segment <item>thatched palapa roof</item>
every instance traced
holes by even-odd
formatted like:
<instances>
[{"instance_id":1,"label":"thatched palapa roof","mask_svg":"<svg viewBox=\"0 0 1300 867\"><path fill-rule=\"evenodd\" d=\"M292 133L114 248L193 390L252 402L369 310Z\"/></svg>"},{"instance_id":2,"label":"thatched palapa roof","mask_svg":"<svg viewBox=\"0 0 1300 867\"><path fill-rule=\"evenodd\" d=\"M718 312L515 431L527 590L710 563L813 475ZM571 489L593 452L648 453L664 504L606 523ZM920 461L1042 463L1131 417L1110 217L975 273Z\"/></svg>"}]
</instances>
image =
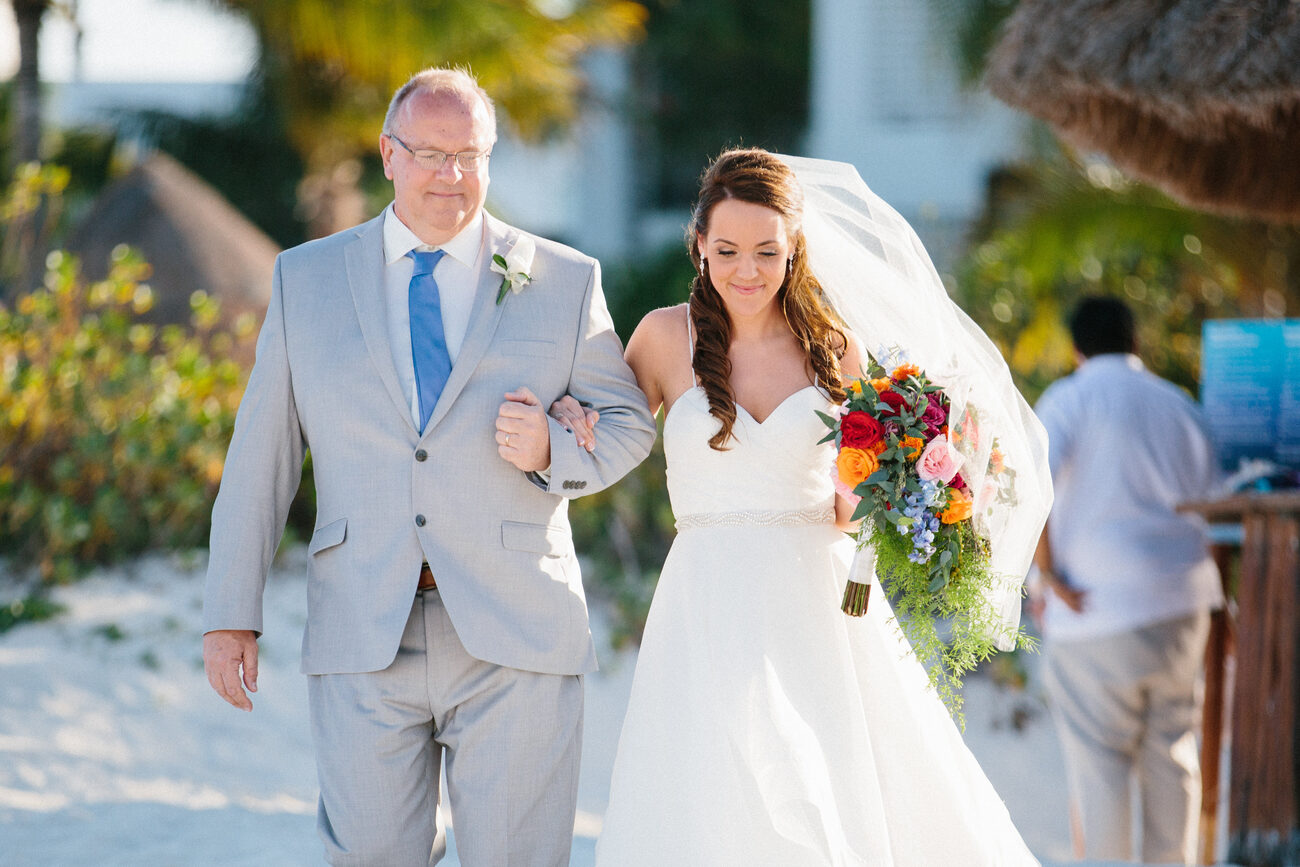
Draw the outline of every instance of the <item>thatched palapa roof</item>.
<instances>
[{"instance_id":1,"label":"thatched palapa roof","mask_svg":"<svg viewBox=\"0 0 1300 867\"><path fill-rule=\"evenodd\" d=\"M1051 123L1065 140L1083 150L1101 151L1122 169L1161 188L1189 204L1209 211L1300 222L1300 2L1296 0L1020 0L990 58L985 83L996 96Z\"/></svg>"},{"instance_id":2,"label":"thatched palapa roof","mask_svg":"<svg viewBox=\"0 0 1300 867\"><path fill-rule=\"evenodd\" d=\"M82 269L89 280L104 278L112 249L123 242L140 250L154 271L149 281L155 295L155 305L144 318L159 323L189 323L191 294L199 289L220 300L223 321L231 322L243 312L254 313L260 323L269 300L274 261L281 249L214 189L168 155L155 153L107 188L72 233L67 247L80 256Z\"/></svg>"}]
</instances>

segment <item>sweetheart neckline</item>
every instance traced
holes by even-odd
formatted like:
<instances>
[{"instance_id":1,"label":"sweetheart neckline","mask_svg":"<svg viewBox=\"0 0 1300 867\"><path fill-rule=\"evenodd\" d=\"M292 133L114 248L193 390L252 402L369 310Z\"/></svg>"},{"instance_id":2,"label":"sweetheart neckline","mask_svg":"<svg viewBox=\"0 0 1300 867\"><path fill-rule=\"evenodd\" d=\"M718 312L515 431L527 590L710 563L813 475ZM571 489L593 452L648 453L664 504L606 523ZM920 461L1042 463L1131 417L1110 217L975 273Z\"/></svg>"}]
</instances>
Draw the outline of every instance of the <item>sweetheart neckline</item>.
<instances>
[{"instance_id":1,"label":"sweetheart neckline","mask_svg":"<svg viewBox=\"0 0 1300 867\"><path fill-rule=\"evenodd\" d=\"M742 412L761 429L767 422L795 397L809 390L821 391L818 386L810 384L795 391L788 395L773 408L761 422L752 413L739 403L735 403L738 413ZM664 424L666 426L674 411L688 392L695 391L705 393L701 385L697 384L690 387L675 400L665 416Z\"/></svg>"}]
</instances>

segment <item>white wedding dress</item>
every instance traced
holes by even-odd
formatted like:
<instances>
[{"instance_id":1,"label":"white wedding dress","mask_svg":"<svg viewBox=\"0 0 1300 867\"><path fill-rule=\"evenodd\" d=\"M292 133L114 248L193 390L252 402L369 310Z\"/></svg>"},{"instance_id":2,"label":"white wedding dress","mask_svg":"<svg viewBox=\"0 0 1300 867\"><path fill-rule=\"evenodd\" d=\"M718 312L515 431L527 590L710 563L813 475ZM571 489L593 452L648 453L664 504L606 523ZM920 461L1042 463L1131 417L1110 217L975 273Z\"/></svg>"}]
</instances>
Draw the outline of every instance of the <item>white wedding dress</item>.
<instances>
[{"instance_id":1,"label":"white wedding dress","mask_svg":"<svg viewBox=\"0 0 1300 867\"><path fill-rule=\"evenodd\" d=\"M850 619L839 608L854 543L833 527L832 445L815 445L827 430L813 410L830 411L827 395L812 386L790 395L761 425L738 406L735 438L726 452L708 447L718 426L698 385L676 400L664 424L669 492L680 531L664 565L645 631L613 774L611 796L596 854L599 867L802 867L806 865L890 865L894 867L971 867L1038 864L898 632L886 599L875 587L866 617Z\"/></svg>"}]
</instances>

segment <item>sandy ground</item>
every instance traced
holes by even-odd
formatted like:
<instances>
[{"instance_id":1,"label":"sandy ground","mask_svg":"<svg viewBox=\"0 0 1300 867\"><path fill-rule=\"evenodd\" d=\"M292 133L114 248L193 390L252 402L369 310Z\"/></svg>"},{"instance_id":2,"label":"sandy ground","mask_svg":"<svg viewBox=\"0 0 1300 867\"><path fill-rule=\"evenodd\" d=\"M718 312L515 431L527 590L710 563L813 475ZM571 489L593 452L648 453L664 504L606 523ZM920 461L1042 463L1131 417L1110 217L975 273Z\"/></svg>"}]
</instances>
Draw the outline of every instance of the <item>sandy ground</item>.
<instances>
[{"instance_id":1,"label":"sandy ground","mask_svg":"<svg viewBox=\"0 0 1300 867\"><path fill-rule=\"evenodd\" d=\"M305 607L303 554L290 552L268 582L259 687L252 715L236 711L214 695L203 676L199 632L203 557L149 557L130 568L103 572L55 594L68 611L53 621L20 626L0 636L0 865L306 865L323 863L315 829L316 781L307 719L305 679L298 673L298 648ZM983 676L968 680L966 741L1005 801L1030 848L1047 864L1069 859L1064 770L1052 726L1032 680L1026 693L1000 689ZM572 867L590 867L608 793L609 778L636 655L607 650L605 622L597 609L594 624L603 670L588 678L585 739ZM458 865L453 849L443 864Z\"/></svg>"}]
</instances>

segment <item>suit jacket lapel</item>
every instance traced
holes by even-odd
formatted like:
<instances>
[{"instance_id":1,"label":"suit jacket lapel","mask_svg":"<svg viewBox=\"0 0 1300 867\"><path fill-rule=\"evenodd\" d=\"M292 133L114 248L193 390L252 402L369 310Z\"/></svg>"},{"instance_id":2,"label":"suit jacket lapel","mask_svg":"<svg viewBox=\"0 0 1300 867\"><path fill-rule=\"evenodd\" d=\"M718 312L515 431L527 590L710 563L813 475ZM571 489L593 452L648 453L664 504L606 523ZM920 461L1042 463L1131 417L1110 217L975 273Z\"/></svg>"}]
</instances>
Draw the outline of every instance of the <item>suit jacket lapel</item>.
<instances>
[{"instance_id":1,"label":"suit jacket lapel","mask_svg":"<svg viewBox=\"0 0 1300 867\"><path fill-rule=\"evenodd\" d=\"M414 431L408 395L403 395L394 365L388 332L386 303L383 285L384 262L383 243L383 213L379 217L357 227L357 236L347 247L345 253L348 281L362 334L373 364L382 382L407 425Z\"/></svg>"},{"instance_id":2,"label":"suit jacket lapel","mask_svg":"<svg viewBox=\"0 0 1300 867\"><path fill-rule=\"evenodd\" d=\"M494 253L503 253L513 245L518 236L518 232L485 212L485 243L480 253L479 278L466 335L449 377L424 433L428 434L445 416L488 349L507 302L495 303L502 275L490 271L491 258Z\"/></svg>"}]
</instances>

